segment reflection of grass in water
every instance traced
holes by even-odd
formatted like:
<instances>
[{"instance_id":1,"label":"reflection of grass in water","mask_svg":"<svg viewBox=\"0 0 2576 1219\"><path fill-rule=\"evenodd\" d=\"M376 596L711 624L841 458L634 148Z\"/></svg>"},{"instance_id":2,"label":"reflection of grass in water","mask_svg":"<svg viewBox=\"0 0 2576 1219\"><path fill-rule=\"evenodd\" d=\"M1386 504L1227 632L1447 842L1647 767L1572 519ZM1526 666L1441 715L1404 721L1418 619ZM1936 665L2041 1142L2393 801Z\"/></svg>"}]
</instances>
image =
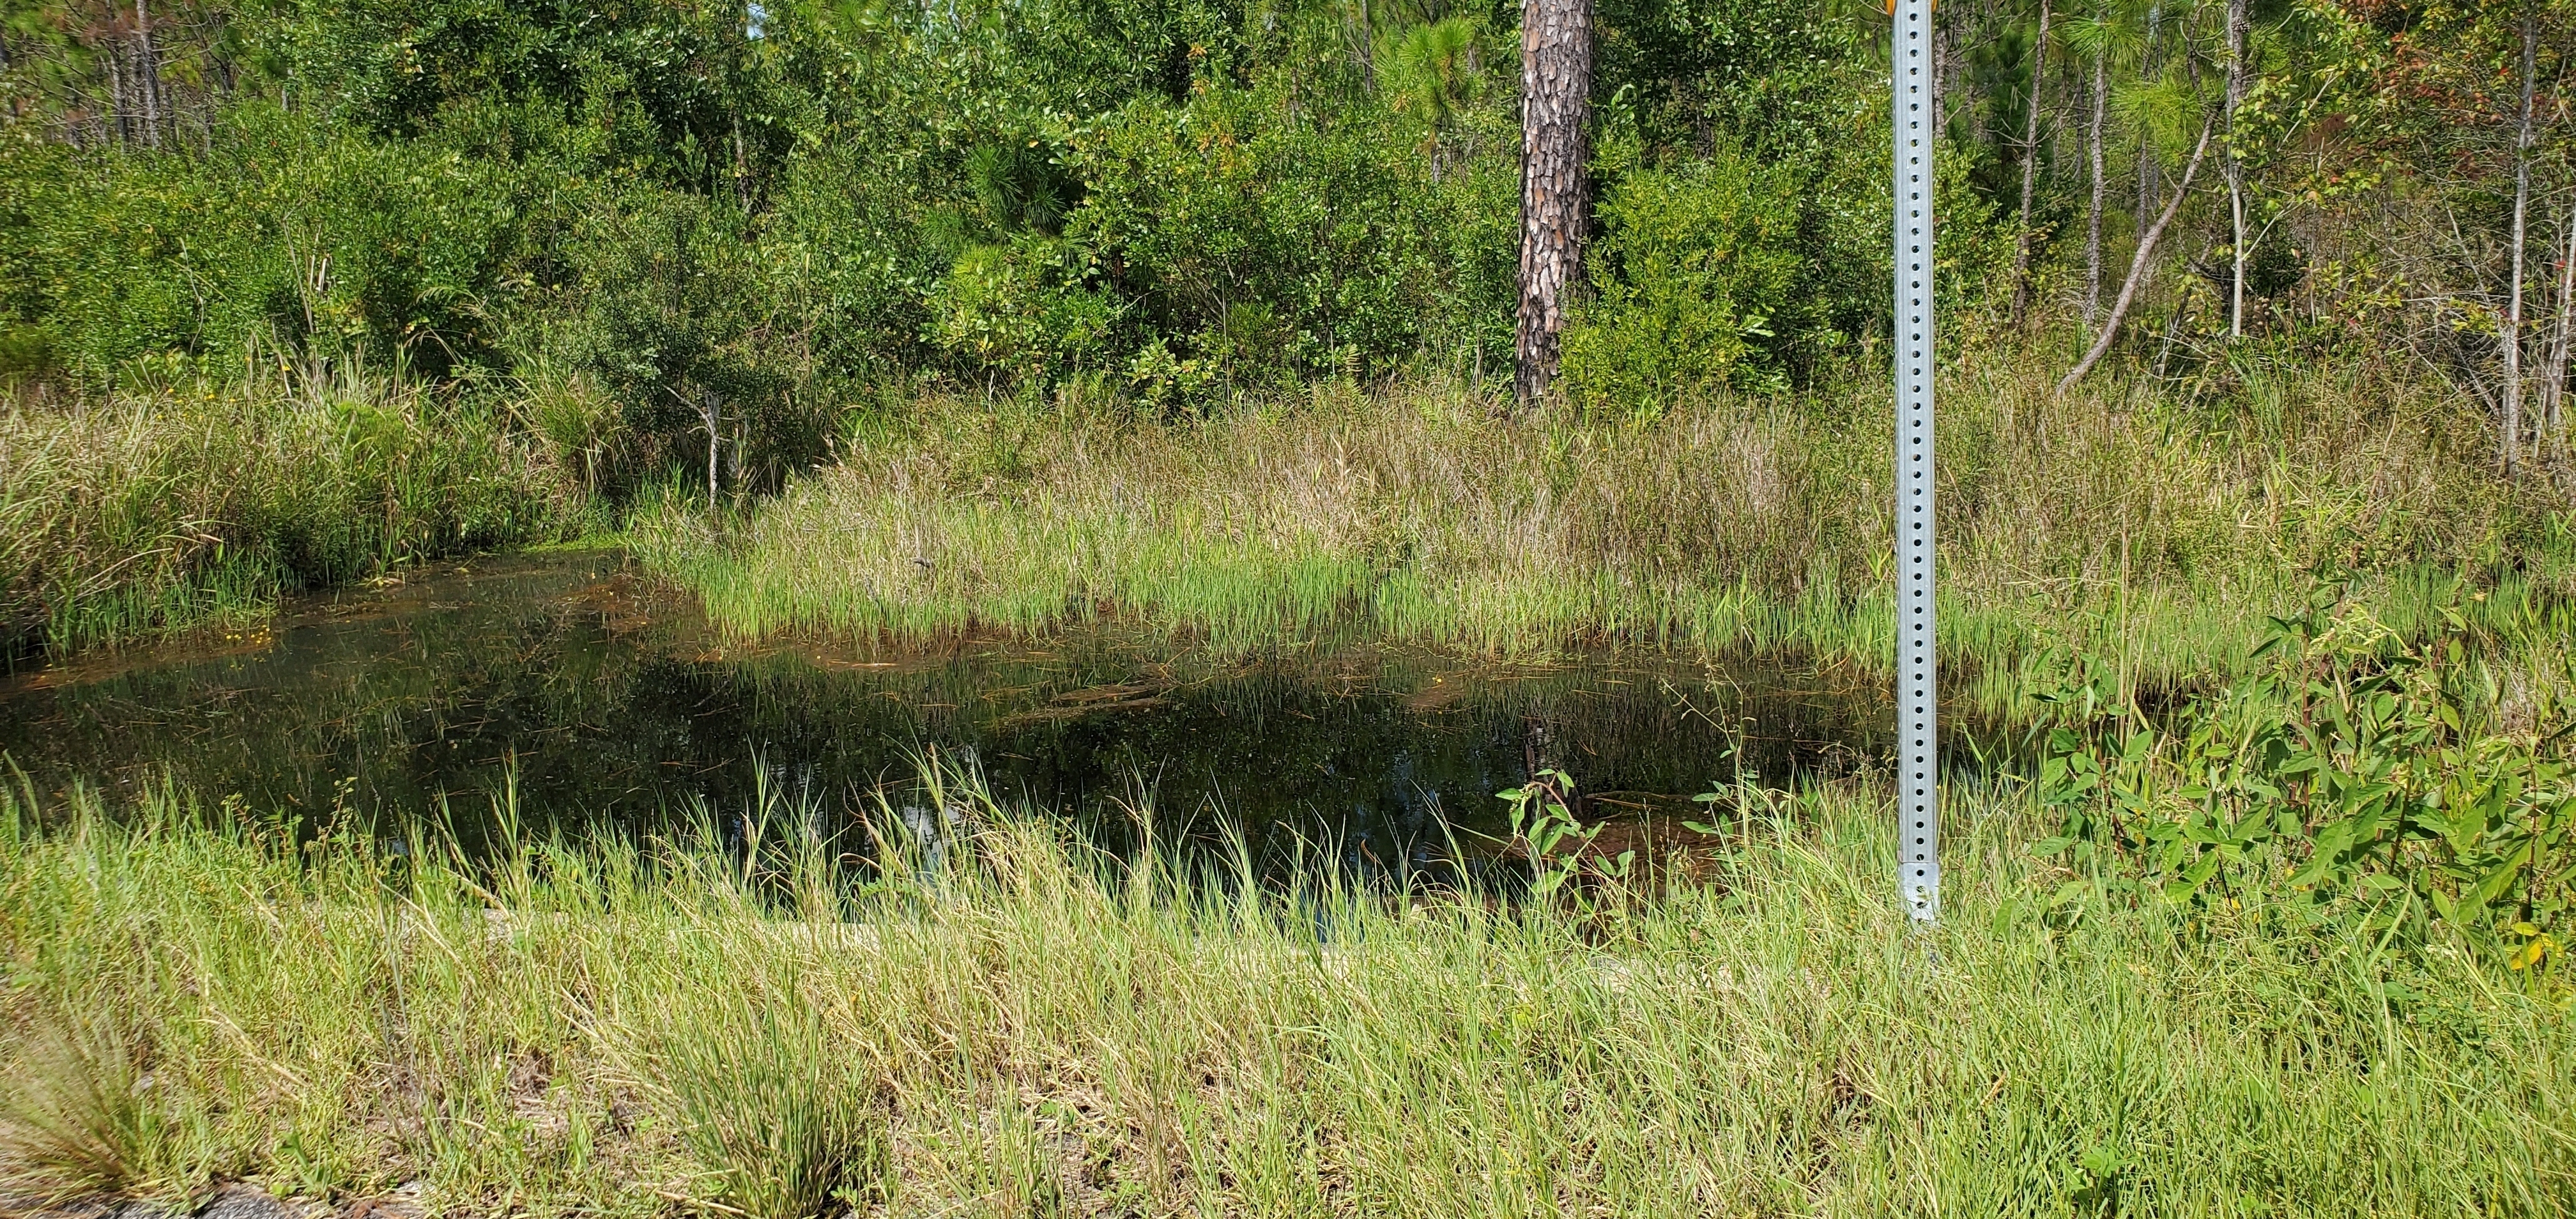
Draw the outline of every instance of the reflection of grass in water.
<instances>
[{"instance_id":1,"label":"reflection of grass in water","mask_svg":"<svg viewBox=\"0 0 2576 1219\"><path fill-rule=\"evenodd\" d=\"M1708 674L1696 661L1655 653L1512 659L1372 644L1247 657L1169 646L1169 637L1117 623L1049 636L1047 647L993 638L956 650L840 647L810 635L740 646L746 656L712 665L670 663L669 650L694 648L696 636L602 639L619 627L591 615L626 614L651 599L651 581L586 579L610 559L475 560L470 581L447 576L448 563L394 587L332 597L333 607L280 622L274 650L245 659L191 646L94 653L69 668L90 680L22 704L40 715L0 725L0 743L49 784L81 775L177 781L206 792L248 792L254 803L326 808L342 778L360 779L352 803L396 823L451 791L469 818L514 755L543 815L659 824L665 805L705 791L724 803L750 779L750 742L765 742L769 761L837 787L870 781L909 741L978 746L1016 782L1069 801L1115 786L1121 758L1164 777L1167 808L1194 813L1217 786L1229 811L1256 821L1400 817L1432 789L1453 809L1490 816L1489 788L1520 776L1525 719L1578 724L1565 747L1590 778L1687 796L1708 774L1663 762L1694 737L1672 735L1661 677L1696 691ZM1853 686L1775 710L1797 740L1845 737L1840 725L1868 717L1866 688ZM1246 756L1266 759L1275 780L1256 792L1237 785ZM1426 687L1445 694L1447 711L1399 710L1399 700ZM887 657L850 673L817 670L837 657ZM1737 702L1721 691L1698 701L1722 717ZM174 662L116 676L149 654ZM1767 692L1768 673L1740 675Z\"/></svg>"},{"instance_id":2,"label":"reflection of grass in water","mask_svg":"<svg viewBox=\"0 0 2576 1219\"><path fill-rule=\"evenodd\" d=\"M722 537L692 510L645 515L633 533L646 560L702 593L718 623L748 636L802 626L929 636L974 625L1027 630L1106 615L1153 625L1233 651L1351 632L1525 654L1588 639L1654 640L1728 653L1786 650L1882 668L1893 647L1886 588L1888 427L1877 387L1801 400L1735 400L1687 405L1644 429L1558 418L1516 428L1491 424L1477 400L1426 384L1368 399L1325 392L1298 408L1178 426L927 402L906 429L871 437ZM1960 372L1944 401L1944 651L1978 672L1988 701L2008 698L2025 660L2062 646L2112 656L2149 684L2236 668L2266 615L2299 603L2312 565L2353 564L2401 610L2433 604L2415 570L2507 571L2542 600L2565 597L2571 569L2546 527L2550 504L2445 455L2465 440L2438 411L2390 424L2386 404L2405 387L2313 376L2285 394L2285 414L2254 420L2101 388L2059 403L2036 372L2002 359Z\"/></svg>"},{"instance_id":3,"label":"reflection of grass in water","mask_svg":"<svg viewBox=\"0 0 2576 1219\"><path fill-rule=\"evenodd\" d=\"M2494 987L2461 955L2393 959L2249 894L2242 909L2112 901L2021 855L2037 818L2012 788L1957 792L1945 923L1914 933L1892 901L1885 791L1864 782L1808 789L1715 867L1719 883L1603 906L1589 921L1449 899L1396 903L1330 887L1249 903L1160 867L1119 866L953 774L946 794L980 835L944 869L861 870L792 835L749 857L736 846L535 845L486 869L345 840L298 852L236 824L210 829L174 801L146 806L119 826L92 804L33 834L15 809L0 854L0 933L15 1010L119 1010L150 1086L119 1089L152 1119L101 1121L120 1173L167 1197L237 1173L310 1194L368 1194L417 1175L440 1209L651 1212L674 1196L770 1215L809 1210L818 1188L899 1213L1119 1208L1136 1213L1339 1213L1382 1205L1408 1213L1987 1213L2104 1207L2299 1213L2556 1213L2570 1201L2563 1177L2532 1171L2564 1098L2570 1027L2557 1010ZM0 1078L18 1098L61 1057L23 1020L0 1026Z\"/></svg>"}]
</instances>

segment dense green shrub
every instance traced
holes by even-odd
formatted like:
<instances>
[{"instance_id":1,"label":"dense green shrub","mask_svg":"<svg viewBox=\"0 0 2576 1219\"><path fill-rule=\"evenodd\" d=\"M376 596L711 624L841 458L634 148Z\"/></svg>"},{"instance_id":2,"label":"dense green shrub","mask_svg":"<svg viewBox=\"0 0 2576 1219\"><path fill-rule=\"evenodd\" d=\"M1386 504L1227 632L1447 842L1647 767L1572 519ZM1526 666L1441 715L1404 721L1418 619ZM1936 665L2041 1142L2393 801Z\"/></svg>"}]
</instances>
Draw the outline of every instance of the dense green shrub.
<instances>
[{"instance_id":1,"label":"dense green shrub","mask_svg":"<svg viewBox=\"0 0 2576 1219\"><path fill-rule=\"evenodd\" d=\"M419 143L381 143L328 134L299 118L253 103L240 108L202 156L84 156L49 146L18 146L7 153L13 223L8 226L14 305L74 369L100 376L135 358L171 353L238 362L252 342L276 337L314 354L337 355L362 345L386 356L400 350L431 372L493 358L494 318L510 304L506 278L519 235L518 178L508 166Z\"/></svg>"},{"instance_id":2,"label":"dense green shrub","mask_svg":"<svg viewBox=\"0 0 2576 1219\"><path fill-rule=\"evenodd\" d=\"M578 324L566 340L581 365L596 375L623 409L626 424L655 452L670 457L688 449L708 456L694 464L713 482L722 478L715 465L729 448L735 456L733 484L741 484L742 451L776 412L786 379L768 341L775 312L742 217L725 205L680 192L641 187L583 220L571 244L571 257L584 282Z\"/></svg>"},{"instance_id":3,"label":"dense green shrub","mask_svg":"<svg viewBox=\"0 0 2576 1219\"><path fill-rule=\"evenodd\" d=\"M837 411L924 383L1023 396L1079 380L1163 409L1199 409L1324 378L1370 379L1427 363L1473 376L1507 368L1512 344L1518 182L1513 9L1433 6L1354 14L1319 2L1260 9L1213 1L966 4L909 11L777 0L754 37L738 4L693 0L502 6L472 0L257 1L238 7L218 56L241 78L200 141L154 151L17 140L0 153L0 362L111 381L139 360L232 366L254 347L321 366L357 358L458 381L498 372L578 373L618 405L629 432L599 485L620 488L680 466L736 489L761 487L826 450ZM1571 387L1593 404L1642 415L1699 388L1800 382L1885 319L1884 103L1861 21L1818 19L1801 0L1730 0L1716 7L1624 0L1604 9L1596 289L1569 341ZM1957 293L1993 247L1983 202L1945 179L1943 211Z\"/></svg>"},{"instance_id":4,"label":"dense green shrub","mask_svg":"<svg viewBox=\"0 0 2576 1219\"><path fill-rule=\"evenodd\" d=\"M1762 341L1776 337L1773 321L1786 311L1799 280L1798 178L1732 152L1624 175L1608 193L1600 210L1605 233L1594 252L1602 287L1566 338L1565 375L1588 405L1649 416L1684 394L1726 384Z\"/></svg>"},{"instance_id":5,"label":"dense green shrub","mask_svg":"<svg viewBox=\"0 0 2576 1219\"><path fill-rule=\"evenodd\" d=\"M1128 347L1150 360L1156 339L1236 382L1388 367L1435 339L1456 340L1474 333L1473 313L1509 314L1509 224L1475 224L1467 216L1479 211L1508 217L1517 186L1507 163L1492 157L1453 168L1441 178L1406 126L1381 113L1331 122L1293 118L1282 80L1251 90L1211 89L1184 107L1146 98L1078 134L1074 146L1087 194L1066 225L1067 239L1082 248L1099 282L1132 304L1137 323ZM1138 382L1151 380L1142 362L1130 362ZM1502 251L1478 252L1475 245L1500 242Z\"/></svg>"}]
</instances>

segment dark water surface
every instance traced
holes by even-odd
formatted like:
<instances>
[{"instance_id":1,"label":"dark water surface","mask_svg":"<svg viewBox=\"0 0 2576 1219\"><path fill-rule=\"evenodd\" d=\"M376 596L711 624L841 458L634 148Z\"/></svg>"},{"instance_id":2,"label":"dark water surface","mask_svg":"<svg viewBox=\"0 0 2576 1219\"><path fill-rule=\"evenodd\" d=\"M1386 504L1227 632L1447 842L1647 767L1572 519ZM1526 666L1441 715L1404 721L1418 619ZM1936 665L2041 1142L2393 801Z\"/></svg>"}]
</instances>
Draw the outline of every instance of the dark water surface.
<instances>
[{"instance_id":1,"label":"dark water surface","mask_svg":"<svg viewBox=\"0 0 2576 1219\"><path fill-rule=\"evenodd\" d=\"M1159 821L1204 832L1230 821L1271 844L1301 836L1371 860L1417 854L1442 824L1492 832L1503 820L1494 792L1545 766L1571 772L1590 796L1586 816L1634 819L1690 813L1689 796L1735 774L1729 743L1766 779L1879 765L1893 719L1876 684L1847 673L1733 666L1635 650L1521 664L1377 643L1301 643L1261 657L1214 656L1163 635L1107 625L1040 640L962 638L922 647L821 639L730 645L708 629L687 597L661 589L612 552L489 557L415 572L398 585L296 600L272 623L241 635L95 654L0 678L0 748L48 794L79 780L124 791L168 779L209 799L236 793L254 810L401 819L441 808L469 837L489 833L496 794L515 779L520 822L575 830L605 822L649 833L700 807L728 820L770 791L839 817L881 782L909 785L918 753L933 748L980 763L996 791L1087 816L1118 818L1147 791Z\"/></svg>"}]
</instances>

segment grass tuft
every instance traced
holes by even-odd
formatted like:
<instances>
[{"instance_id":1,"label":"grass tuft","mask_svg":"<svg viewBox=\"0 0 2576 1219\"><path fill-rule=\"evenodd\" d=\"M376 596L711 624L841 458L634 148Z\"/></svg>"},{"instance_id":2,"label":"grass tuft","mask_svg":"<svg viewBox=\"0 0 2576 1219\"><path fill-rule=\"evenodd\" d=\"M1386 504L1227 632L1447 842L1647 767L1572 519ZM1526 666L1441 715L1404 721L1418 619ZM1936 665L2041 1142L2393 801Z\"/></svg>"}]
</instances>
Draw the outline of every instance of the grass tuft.
<instances>
[{"instance_id":1,"label":"grass tuft","mask_svg":"<svg viewBox=\"0 0 2576 1219\"><path fill-rule=\"evenodd\" d=\"M839 1212L881 1198L890 1169L885 1082L869 1073L874 1064L849 1059L809 1000L793 996L758 997L732 989L698 991L674 987L665 997L685 1005L651 1013L649 1026L634 1033L638 1065L677 1122L709 1198L754 1219L805 1219L833 1204ZM720 930L708 936L709 948L730 941ZM736 941L732 949L758 951L761 945Z\"/></svg>"},{"instance_id":2,"label":"grass tuft","mask_svg":"<svg viewBox=\"0 0 2576 1219\"><path fill-rule=\"evenodd\" d=\"M54 1004L43 1004L23 1016L19 1060L0 1091L0 1147L6 1147L11 1166L32 1183L58 1197L121 1190L148 1182L156 1150L166 1137L137 1048L111 1015L99 1012L73 1014Z\"/></svg>"}]
</instances>

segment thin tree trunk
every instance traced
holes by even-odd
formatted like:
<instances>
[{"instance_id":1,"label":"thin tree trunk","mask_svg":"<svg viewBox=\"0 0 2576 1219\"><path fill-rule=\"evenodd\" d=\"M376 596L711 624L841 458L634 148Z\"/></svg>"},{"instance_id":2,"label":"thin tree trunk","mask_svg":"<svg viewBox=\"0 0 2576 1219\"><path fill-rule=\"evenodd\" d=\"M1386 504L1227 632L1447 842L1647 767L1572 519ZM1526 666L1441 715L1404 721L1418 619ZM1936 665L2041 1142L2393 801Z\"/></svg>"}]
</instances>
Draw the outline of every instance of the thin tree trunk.
<instances>
[{"instance_id":1,"label":"thin tree trunk","mask_svg":"<svg viewBox=\"0 0 2576 1219\"><path fill-rule=\"evenodd\" d=\"M141 96L144 142L155 149L162 147L164 107L161 100L157 54L146 0L135 0L136 33L135 44L139 92Z\"/></svg>"},{"instance_id":2,"label":"thin tree trunk","mask_svg":"<svg viewBox=\"0 0 2576 1219\"><path fill-rule=\"evenodd\" d=\"M2011 309L2011 321L2017 325L2024 319L2031 297L2030 265L2032 241L2031 222L2036 177L2041 89L2044 77L2050 10L2050 0L2040 0L2037 33L2031 53L2032 60L2022 150L2023 159L2014 268L2014 292Z\"/></svg>"},{"instance_id":3,"label":"thin tree trunk","mask_svg":"<svg viewBox=\"0 0 2576 1219\"><path fill-rule=\"evenodd\" d=\"M1358 0L1360 26L1358 42L1365 89L1372 98L1377 94L1377 82L1374 69L1373 23L1368 0Z\"/></svg>"},{"instance_id":4,"label":"thin tree trunk","mask_svg":"<svg viewBox=\"0 0 2576 1219\"><path fill-rule=\"evenodd\" d=\"M1569 298L1579 280L1588 200L1587 152L1588 100L1592 74L1593 30L1590 0L1525 0L1523 11L1523 151L1515 383L1515 399L1523 410L1539 403L1555 377Z\"/></svg>"},{"instance_id":5,"label":"thin tree trunk","mask_svg":"<svg viewBox=\"0 0 2576 1219\"><path fill-rule=\"evenodd\" d=\"M2138 159L2137 202L2133 213L2142 232L2158 196L2157 186L2158 166L2154 157L2151 138L2142 132L2139 139ZM2158 57L2161 13L2161 4L2151 4L2148 14L2141 68L2141 81L2152 81L2160 69Z\"/></svg>"},{"instance_id":6,"label":"thin tree trunk","mask_svg":"<svg viewBox=\"0 0 2576 1219\"><path fill-rule=\"evenodd\" d=\"M2188 194L2192 180L2203 159L2212 134L2212 125L2205 120L2194 151L2176 191L2154 223L2141 238L2130 267L2108 317L2085 355L2057 386L2055 393L2062 396L2092 370L2109 348L2151 266L2155 248Z\"/></svg>"},{"instance_id":7,"label":"thin tree trunk","mask_svg":"<svg viewBox=\"0 0 2576 1219\"><path fill-rule=\"evenodd\" d=\"M2245 91L2247 44L2248 0L2228 0L2226 19L2228 62L2225 89L2226 134L2225 163L2229 191L2231 226L2231 272L2229 318L2230 339L2242 336L2247 224L2237 118Z\"/></svg>"},{"instance_id":8,"label":"thin tree trunk","mask_svg":"<svg viewBox=\"0 0 2576 1219\"><path fill-rule=\"evenodd\" d=\"M125 49L114 40L110 38L105 57L108 74L108 112L106 125L110 142L131 142L133 135L124 79L123 65L126 56Z\"/></svg>"},{"instance_id":9,"label":"thin tree trunk","mask_svg":"<svg viewBox=\"0 0 2576 1219\"><path fill-rule=\"evenodd\" d=\"M2576 323L2576 212L2570 213L2559 251L2559 276L2555 325L2541 383L2537 412L2539 417L2533 452L2535 463L2540 460L2545 443L2550 461L2564 465L2565 447L2562 426L2562 405L2570 355L2571 323Z\"/></svg>"},{"instance_id":10,"label":"thin tree trunk","mask_svg":"<svg viewBox=\"0 0 2576 1219\"><path fill-rule=\"evenodd\" d=\"M2089 202L2086 252L2087 266L2087 290L2084 318L2088 331L2094 326L2100 311L2103 264L2102 226L2107 187L2104 141L2104 124L2107 105L2107 48L2096 53L2093 66L2092 95L2088 142L2091 193Z\"/></svg>"},{"instance_id":11,"label":"thin tree trunk","mask_svg":"<svg viewBox=\"0 0 2576 1219\"><path fill-rule=\"evenodd\" d=\"M718 467L720 444L721 410L720 401L714 392L701 388L701 413L708 440L707 469L708 503L711 515L718 509Z\"/></svg>"},{"instance_id":12,"label":"thin tree trunk","mask_svg":"<svg viewBox=\"0 0 2576 1219\"><path fill-rule=\"evenodd\" d=\"M2515 165L2515 192L2511 231L2510 271L2505 322L2499 337L2503 369L2499 466L2507 475L2517 470L2521 437L2523 384L2521 361L2525 263L2533 118L2537 30L2536 9L2526 0L2523 11L2521 58L2520 106Z\"/></svg>"}]
</instances>

